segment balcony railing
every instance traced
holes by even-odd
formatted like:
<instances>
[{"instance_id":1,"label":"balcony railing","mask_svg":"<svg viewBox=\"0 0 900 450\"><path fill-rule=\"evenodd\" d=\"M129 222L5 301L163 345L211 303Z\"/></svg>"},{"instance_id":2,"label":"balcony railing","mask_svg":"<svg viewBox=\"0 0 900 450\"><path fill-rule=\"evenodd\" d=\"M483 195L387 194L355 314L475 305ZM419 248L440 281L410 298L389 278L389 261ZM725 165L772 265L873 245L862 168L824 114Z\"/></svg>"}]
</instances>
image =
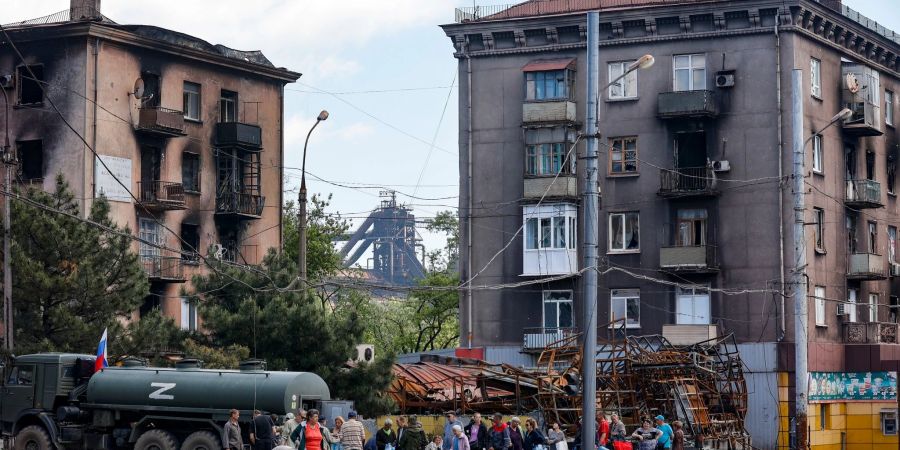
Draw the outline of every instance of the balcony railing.
<instances>
[{"instance_id":1,"label":"balcony railing","mask_svg":"<svg viewBox=\"0 0 900 450\"><path fill-rule=\"evenodd\" d=\"M141 107L139 110L139 117L137 130L139 131L164 137L171 137L184 136L184 119L183 112L172 109L160 107Z\"/></svg>"},{"instance_id":2,"label":"balcony railing","mask_svg":"<svg viewBox=\"0 0 900 450\"><path fill-rule=\"evenodd\" d=\"M708 167L696 167L692 168L660 169L660 188L658 194L665 197L708 196L717 194L716 187L717 184L714 171Z\"/></svg>"},{"instance_id":3,"label":"balcony railing","mask_svg":"<svg viewBox=\"0 0 900 450\"><path fill-rule=\"evenodd\" d=\"M166 210L186 209L184 190L183 184L179 183L155 180L155 181L138 181L139 198L142 204L150 208Z\"/></svg>"},{"instance_id":4,"label":"balcony railing","mask_svg":"<svg viewBox=\"0 0 900 450\"><path fill-rule=\"evenodd\" d=\"M523 103L523 123L540 123L563 122L574 122L576 119L576 103L572 101L563 99L555 101L531 101Z\"/></svg>"},{"instance_id":5,"label":"balcony railing","mask_svg":"<svg viewBox=\"0 0 900 450\"><path fill-rule=\"evenodd\" d=\"M569 327L567 328L552 328L539 327L535 328L527 328L523 329L524 335L523 350L542 350L548 348L558 348L572 345L574 337L578 334L578 329Z\"/></svg>"},{"instance_id":6,"label":"balcony railing","mask_svg":"<svg viewBox=\"0 0 900 450\"><path fill-rule=\"evenodd\" d=\"M697 245L695 246L669 246L660 248L660 268L676 272L706 272L718 270L716 259L716 246L712 245Z\"/></svg>"},{"instance_id":7,"label":"balcony railing","mask_svg":"<svg viewBox=\"0 0 900 450\"><path fill-rule=\"evenodd\" d=\"M141 262L144 270L151 281L156 281L182 283L186 281L184 274L184 267L182 258L177 256L173 257L166 256L146 255L142 255Z\"/></svg>"},{"instance_id":8,"label":"balcony railing","mask_svg":"<svg viewBox=\"0 0 900 450\"><path fill-rule=\"evenodd\" d=\"M265 204L265 197L263 196L240 192L226 191L218 191L216 199L216 214L221 215L230 215L247 218L260 218Z\"/></svg>"},{"instance_id":9,"label":"balcony railing","mask_svg":"<svg viewBox=\"0 0 900 450\"><path fill-rule=\"evenodd\" d=\"M690 91L685 91L663 92L658 95L658 116L663 119L671 119L701 117L714 117L718 115L718 106L714 91L706 90L692 90Z\"/></svg>"},{"instance_id":10,"label":"balcony railing","mask_svg":"<svg viewBox=\"0 0 900 450\"><path fill-rule=\"evenodd\" d=\"M552 1L545 1L523 2L516 4L502 4L455 8L455 23L462 23L485 20L499 20L546 15L569 14L581 11L596 10L603 8L638 6L645 7L651 5L671 5L703 1L700 0L569 0L556 0Z\"/></svg>"},{"instance_id":11,"label":"balcony railing","mask_svg":"<svg viewBox=\"0 0 900 450\"><path fill-rule=\"evenodd\" d=\"M872 253L852 253L849 258L849 265L847 278L853 280L881 280L887 278L887 272L884 256Z\"/></svg>"},{"instance_id":12,"label":"balcony railing","mask_svg":"<svg viewBox=\"0 0 900 450\"><path fill-rule=\"evenodd\" d=\"M844 121L842 126L844 131L849 134L857 136L879 136L883 134L880 112L880 107L866 101L851 101L846 103L846 106L853 112L852 116Z\"/></svg>"},{"instance_id":13,"label":"balcony railing","mask_svg":"<svg viewBox=\"0 0 900 450\"><path fill-rule=\"evenodd\" d=\"M249 149L260 149L262 145L261 138L261 128L257 125L249 124L238 122L225 122L221 123L217 123L215 129L215 144L218 146L238 146Z\"/></svg>"},{"instance_id":14,"label":"balcony railing","mask_svg":"<svg viewBox=\"0 0 900 450\"><path fill-rule=\"evenodd\" d=\"M898 344L898 324L894 323L870 322L850 322L843 324L844 338L844 343L871 343L894 344Z\"/></svg>"},{"instance_id":15,"label":"balcony railing","mask_svg":"<svg viewBox=\"0 0 900 450\"><path fill-rule=\"evenodd\" d=\"M573 174L561 174L558 176L532 176L526 175L524 182L524 198L529 199L554 198L577 198L578 194L577 185L577 177Z\"/></svg>"},{"instance_id":16,"label":"balcony railing","mask_svg":"<svg viewBox=\"0 0 900 450\"><path fill-rule=\"evenodd\" d=\"M880 188L880 183L872 180L864 179L860 180L848 180L846 183L846 196L845 203L848 207L860 209L865 208L879 208L884 206L881 201Z\"/></svg>"}]
</instances>

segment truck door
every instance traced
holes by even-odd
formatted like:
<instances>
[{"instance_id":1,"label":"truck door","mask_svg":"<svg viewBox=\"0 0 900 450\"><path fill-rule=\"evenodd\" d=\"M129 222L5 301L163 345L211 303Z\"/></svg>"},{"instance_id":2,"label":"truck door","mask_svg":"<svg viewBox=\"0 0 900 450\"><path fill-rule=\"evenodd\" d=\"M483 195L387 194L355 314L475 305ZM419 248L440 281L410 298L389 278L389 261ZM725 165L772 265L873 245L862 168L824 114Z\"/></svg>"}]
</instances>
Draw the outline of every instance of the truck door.
<instances>
[{"instance_id":1,"label":"truck door","mask_svg":"<svg viewBox=\"0 0 900 450\"><path fill-rule=\"evenodd\" d=\"M0 414L4 423L10 423L15 421L20 411L34 407L35 391L35 365L25 364L27 365L18 365L13 367L2 389L2 402L0 402Z\"/></svg>"}]
</instances>

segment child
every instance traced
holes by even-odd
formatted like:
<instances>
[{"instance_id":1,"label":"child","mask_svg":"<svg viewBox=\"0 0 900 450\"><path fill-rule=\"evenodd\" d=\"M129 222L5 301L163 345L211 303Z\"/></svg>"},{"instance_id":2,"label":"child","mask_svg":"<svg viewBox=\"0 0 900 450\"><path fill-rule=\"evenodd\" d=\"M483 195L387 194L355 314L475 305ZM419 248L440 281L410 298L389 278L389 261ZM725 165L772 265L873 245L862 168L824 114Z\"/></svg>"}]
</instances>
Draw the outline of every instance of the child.
<instances>
[{"instance_id":1,"label":"child","mask_svg":"<svg viewBox=\"0 0 900 450\"><path fill-rule=\"evenodd\" d=\"M441 435L436 435L430 443L426 446L425 450L441 450L442 446L443 439Z\"/></svg>"}]
</instances>

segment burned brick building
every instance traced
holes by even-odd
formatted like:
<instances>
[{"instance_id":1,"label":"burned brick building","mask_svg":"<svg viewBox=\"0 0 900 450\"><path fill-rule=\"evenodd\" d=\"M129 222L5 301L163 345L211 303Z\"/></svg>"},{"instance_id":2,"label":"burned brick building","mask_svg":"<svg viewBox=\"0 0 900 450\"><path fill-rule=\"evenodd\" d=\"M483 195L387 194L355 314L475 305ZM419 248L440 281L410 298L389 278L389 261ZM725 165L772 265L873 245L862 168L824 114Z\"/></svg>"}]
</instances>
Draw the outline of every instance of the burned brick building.
<instances>
[{"instance_id":1,"label":"burned brick building","mask_svg":"<svg viewBox=\"0 0 900 450\"><path fill-rule=\"evenodd\" d=\"M6 75L3 87L9 99L9 135L19 160L17 183L52 189L57 174L65 175L86 216L93 200L104 194L110 201L113 221L130 227L134 235L159 246L134 243L151 284L151 292L135 318L157 307L187 330L197 328L196 310L179 296L182 288L194 274L205 272L202 257L215 257L241 264L257 264L269 248L280 248L285 84L296 81L301 74L274 66L260 51L239 51L174 31L147 25L121 25L100 14L100 1L72 0L70 10L4 26L21 59L9 41L0 44L0 75ZM54 113L57 107L74 132Z\"/></svg>"}]
</instances>

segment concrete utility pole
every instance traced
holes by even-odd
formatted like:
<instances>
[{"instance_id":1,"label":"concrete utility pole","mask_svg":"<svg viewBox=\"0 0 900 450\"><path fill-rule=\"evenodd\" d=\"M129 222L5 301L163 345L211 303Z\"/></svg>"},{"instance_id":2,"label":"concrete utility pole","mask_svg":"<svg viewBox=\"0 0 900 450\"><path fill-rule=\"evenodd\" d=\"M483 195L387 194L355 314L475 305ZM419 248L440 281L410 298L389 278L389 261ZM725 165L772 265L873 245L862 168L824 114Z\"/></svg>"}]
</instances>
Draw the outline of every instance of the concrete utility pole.
<instances>
[{"instance_id":1,"label":"concrete utility pole","mask_svg":"<svg viewBox=\"0 0 900 450\"><path fill-rule=\"evenodd\" d=\"M597 324L598 256L598 226L599 207L598 196L598 112L597 107L599 88L599 12L595 11L587 13L587 97L585 121L586 149L585 161L584 218L583 268L584 290L583 315L582 406L582 443L585 448L592 449L596 434L596 364Z\"/></svg>"},{"instance_id":2,"label":"concrete utility pole","mask_svg":"<svg viewBox=\"0 0 900 450\"><path fill-rule=\"evenodd\" d=\"M792 177L794 217L794 248L795 264L792 277L795 323L795 407L796 446L797 450L806 450L808 429L808 401L807 397L808 385L808 304L806 274L806 239L804 227L805 212L804 179L805 145L803 115L803 95L802 70L793 68L791 93L793 164Z\"/></svg>"},{"instance_id":3,"label":"concrete utility pole","mask_svg":"<svg viewBox=\"0 0 900 450\"><path fill-rule=\"evenodd\" d=\"M4 348L11 354L14 348L14 318L12 298L11 256L10 252L11 230L10 196L4 196L3 205L3 225L4 229L3 250L3 309L4 331ZM3 95L5 105L5 138L1 157L5 170L4 188L7 193L11 192L11 166L17 161L11 150L9 135L9 104L6 90L0 89Z\"/></svg>"},{"instance_id":4,"label":"concrete utility pole","mask_svg":"<svg viewBox=\"0 0 900 450\"><path fill-rule=\"evenodd\" d=\"M302 283L307 280L307 191L305 181L305 165L308 141L313 131L320 123L328 118L329 113L323 109L318 116L314 124L309 131L305 141L303 153L301 173L301 184L299 192L298 205L299 210L298 219L298 268L299 272L298 277Z\"/></svg>"}]
</instances>

